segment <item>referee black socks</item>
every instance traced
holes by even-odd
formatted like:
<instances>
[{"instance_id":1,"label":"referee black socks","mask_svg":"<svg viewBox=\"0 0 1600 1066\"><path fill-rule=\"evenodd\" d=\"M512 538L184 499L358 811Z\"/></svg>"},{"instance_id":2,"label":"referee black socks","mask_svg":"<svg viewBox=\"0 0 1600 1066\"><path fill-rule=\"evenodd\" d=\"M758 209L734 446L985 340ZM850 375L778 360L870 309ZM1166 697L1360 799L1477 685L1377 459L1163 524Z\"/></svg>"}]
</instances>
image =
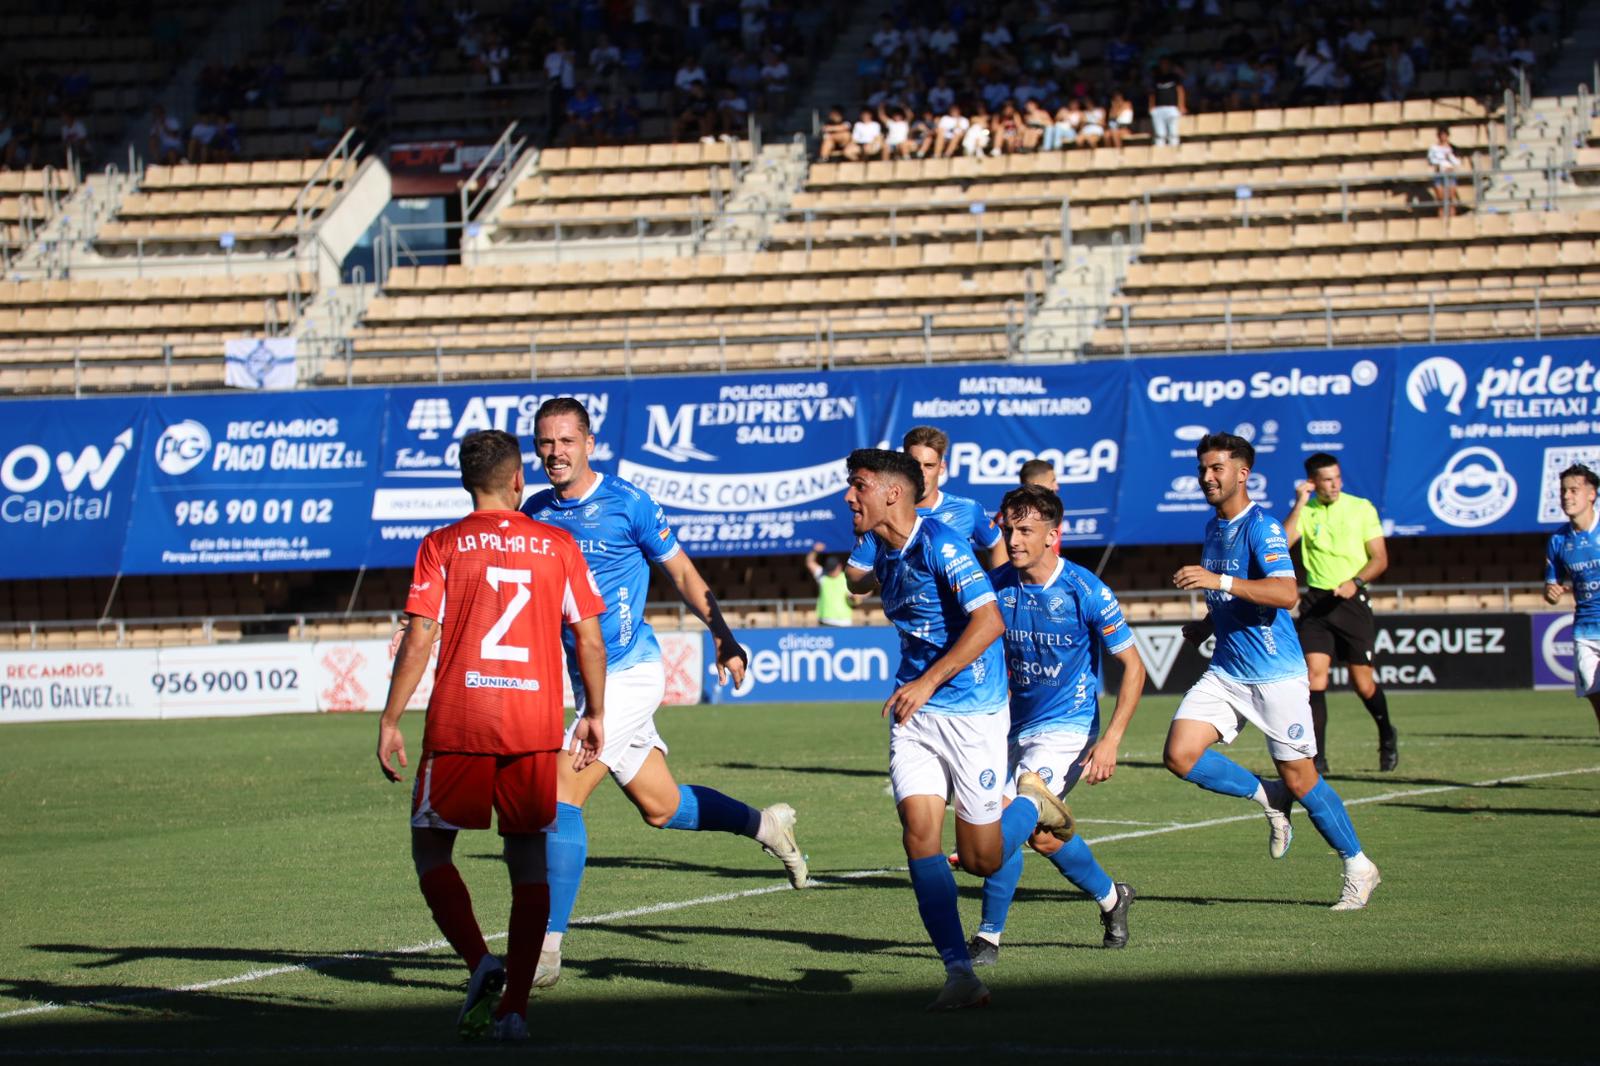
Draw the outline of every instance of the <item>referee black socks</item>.
<instances>
[{"instance_id":1,"label":"referee black socks","mask_svg":"<svg viewBox=\"0 0 1600 1066\"><path fill-rule=\"evenodd\" d=\"M1364 705L1378 727L1380 737L1386 736L1393 730L1389 717L1385 692L1381 687L1375 685L1372 696L1363 700ZM1315 702L1312 709L1315 715Z\"/></svg>"}]
</instances>

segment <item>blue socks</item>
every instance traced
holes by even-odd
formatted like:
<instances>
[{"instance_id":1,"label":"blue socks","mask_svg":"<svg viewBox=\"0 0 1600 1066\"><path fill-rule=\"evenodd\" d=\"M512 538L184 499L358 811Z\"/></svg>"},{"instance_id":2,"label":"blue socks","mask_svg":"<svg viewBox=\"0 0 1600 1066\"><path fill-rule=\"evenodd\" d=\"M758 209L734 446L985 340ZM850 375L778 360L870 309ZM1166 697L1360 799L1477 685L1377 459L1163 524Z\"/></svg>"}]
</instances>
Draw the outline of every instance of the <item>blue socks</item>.
<instances>
[{"instance_id":1,"label":"blue socks","mask_svg":"<svg viewBox=\"0 0 1600 1066\"><path fill-rule=\"evenodd\" d=\"M985 879L982 892L982 918L978 932L998 934L1004 930L1008 913L1023 870L1023 853L1021 847L1011 851L999 870Z\"/></svg>"},{"instance_id":2,"label":"blue socks","mask_svg":"<svg viewBox=\"0 0 1600 1066\"><path fill-rule=\"evenodd\" d=\"M1008 856L1017 851L1032 835L1038 824L1040 813L1036 802L1024 796L1017 796L1005 809L1000 820L1003 843L1003 854Z\"/></svg>"},{"instance_id":3,"label":"blue socks","mask_svg":"<svg viewBox=\"0 0 1600 1066\"><path fill-rule=\"evenodd\" d=\"M1257 791L1263 787L1259 778L1242 766L1215 750L1207 749L1183 778L1204 789L1226 795L1242 798L1256 798Z\"/></svg>"},{"instance_id":4,"label":"blue socks","mask_svg":"<svg viewBox=\"0 0 1600 1066\"><path fill-rule=\"evenodd\" d=\"M1048 857L1067 880L1098 901L1106 898L1113 890L1113 881L1099 865L1093 856L1087 843L1080 837L1075 836L1052 855Z\"/></svg>"},{"instance_id":5,"label":"blue socks","mask_svg":"<svg viewBox=\"0 0 1600 1066\"><path fill-rule=\"evenodd\" d=\"M680 803L672 818L663 828L690 831L715 831L726 832L754 838L759 829L761 818L760 811L710 788L696 785L679 785Z\"/></svg>"},{"instance_id":6,"label":"blue socks","mask_svg":"<svg viewBox=\"0 0 1600 1066\"><path fill-rule=\"evenodd\" d=\"M921 918L933 944L949 972L972 971L957 905L957 885L946 858L942 853L909 861L908 867Z\"/></svg>"},{"instance_id":7,"label":"blue socks","mask_svg":"<svg viewBox=\"0 0 1600 1066\"><path fill-rule=\"evenodd\" d=\"M1361 853L1362 849L1345 807L1337 793L1323 780L1319 780L1316 786L1299 800L1317 830L1342 858L1349 859Z\"/></svg>"},{"instance_id":8,"label":"blue socks","mask_svg":"<svg viewBox=\"0 0 1600 1066\"><path fill-rule=\"evenodd\" d=\"M550 895L549 933L565 934L582 880L587 854L587 837L582 808L558 802L556 830L546 836L546 857Z\"/></svg>"}]
</instances>

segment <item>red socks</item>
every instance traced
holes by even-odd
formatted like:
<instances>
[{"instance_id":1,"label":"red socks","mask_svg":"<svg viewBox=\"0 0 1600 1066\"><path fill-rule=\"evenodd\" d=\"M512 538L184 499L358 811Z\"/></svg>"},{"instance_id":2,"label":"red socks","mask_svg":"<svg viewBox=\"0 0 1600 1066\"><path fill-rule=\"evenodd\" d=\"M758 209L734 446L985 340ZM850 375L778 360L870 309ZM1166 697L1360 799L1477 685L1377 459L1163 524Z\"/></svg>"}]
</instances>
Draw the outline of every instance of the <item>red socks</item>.
<instances>
[{"instance_id":1,"label":"red socks","mask_svg":"<svg viewBox=\"0 0 1600 1066\"><path fill-rule=\"evenodd\" d=\"M507 982L495 1016L499 1017L512 1013L526 1015L532 982L543 943L549 916L550 896L548 883L514 884L512 890L512 907L508 932L508 950L505 960Z\"/></svg>"},{"instance_id":2,"label":"red socks","mask_svg":"<svg viewBox=\"0 0 1600 1066\"><path fill-rule=\"evenodd\" d=\"M472 908L471 897L455 866L446 864L429 870L419 878L420 888L440 931L465 962L470 971L475 971L480 961L489 953Z\"/></svg>"}]
</instances>

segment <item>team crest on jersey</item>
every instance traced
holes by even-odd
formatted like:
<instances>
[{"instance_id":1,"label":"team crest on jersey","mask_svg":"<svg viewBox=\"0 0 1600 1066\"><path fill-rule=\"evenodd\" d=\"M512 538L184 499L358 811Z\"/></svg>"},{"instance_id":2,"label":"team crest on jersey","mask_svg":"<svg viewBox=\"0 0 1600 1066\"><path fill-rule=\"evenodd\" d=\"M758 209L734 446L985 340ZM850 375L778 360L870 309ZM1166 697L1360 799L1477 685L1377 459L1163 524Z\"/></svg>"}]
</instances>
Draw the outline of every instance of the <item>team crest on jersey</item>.
<instances>
[{"instance_id":1,"label":"team crest on jersey","mask_svg":"<svg viewBox=\"0 0 1600 1066\"><path fill-rule=\"evenodd\" d=\"M1050 597L1046 602L1046 607L1047 613L1053 617L1059 616L1065 604L1065 597L1058 594Z\"/></svg>"},{"instance_id":2,"label":"team crest on jersey","mask_svg":"<svg viewBox=\"0 0 1600 1066\"><path fill-rule=\"evenodd\" d=\"M1288 737L1292 740L1299 740L1304 734L1304 727L1299 723L1295 723L1290 725L1287 731Z\"/></svg>"},{"instance_id":3,"label":"team crest on jersey","mask_svg":"<svg viewBox=\"0 0 1600 1066\"><path fill-rule=\"evenodd\" d=\"M979 783L985 789L994 789L997 780L997 776L994 770L990 769L983 770L979 777Z\"/></svg>"},{"instance_id":4,"label":"team crest on jersey","mask_svg":"<svg viewBox=\"0 0 1600 1066\"><path fill-rule=\"evenodd\" d=\"M1046 784L1050 784L1053 778L1053 771L1051 767L1046 766L1038 768L1036 772L1040 779Z\"/></svg>"},{"instance_id":5,"label":"team crest on jersey","mask_svg":"<svg viewBox=\"0 0 1600 1066\"><path fill-rule=\"evenodd\" d=\"M584 519L590 519L595 517L600 511L600 503L590 503L584 508L583 515Z\"/></svg>"}]
</instances>

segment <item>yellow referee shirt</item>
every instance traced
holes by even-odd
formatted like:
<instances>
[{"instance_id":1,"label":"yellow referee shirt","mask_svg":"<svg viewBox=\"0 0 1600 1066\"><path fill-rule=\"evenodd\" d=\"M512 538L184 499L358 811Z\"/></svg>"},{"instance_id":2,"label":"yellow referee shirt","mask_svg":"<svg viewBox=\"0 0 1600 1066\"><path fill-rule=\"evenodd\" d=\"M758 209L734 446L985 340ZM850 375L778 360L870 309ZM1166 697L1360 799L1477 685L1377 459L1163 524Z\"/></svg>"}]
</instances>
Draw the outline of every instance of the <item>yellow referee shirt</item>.
<instances>
[{"instance_id":1,"label":"yellow referee shirt","mask_svg":"<svg viewBox=\"0 0 1600 1066\"><path fill-rule=\"evenodd\" d=\"M1315 494L1307 501L1298 524L1307 583L1310 587L1331 590L1354 577L1368 562L1366 542L1383 536L1382 526L1375 508L1369 500L1342 492L1332 504L1324 504Z\"/></svg>"}]
</instances>

